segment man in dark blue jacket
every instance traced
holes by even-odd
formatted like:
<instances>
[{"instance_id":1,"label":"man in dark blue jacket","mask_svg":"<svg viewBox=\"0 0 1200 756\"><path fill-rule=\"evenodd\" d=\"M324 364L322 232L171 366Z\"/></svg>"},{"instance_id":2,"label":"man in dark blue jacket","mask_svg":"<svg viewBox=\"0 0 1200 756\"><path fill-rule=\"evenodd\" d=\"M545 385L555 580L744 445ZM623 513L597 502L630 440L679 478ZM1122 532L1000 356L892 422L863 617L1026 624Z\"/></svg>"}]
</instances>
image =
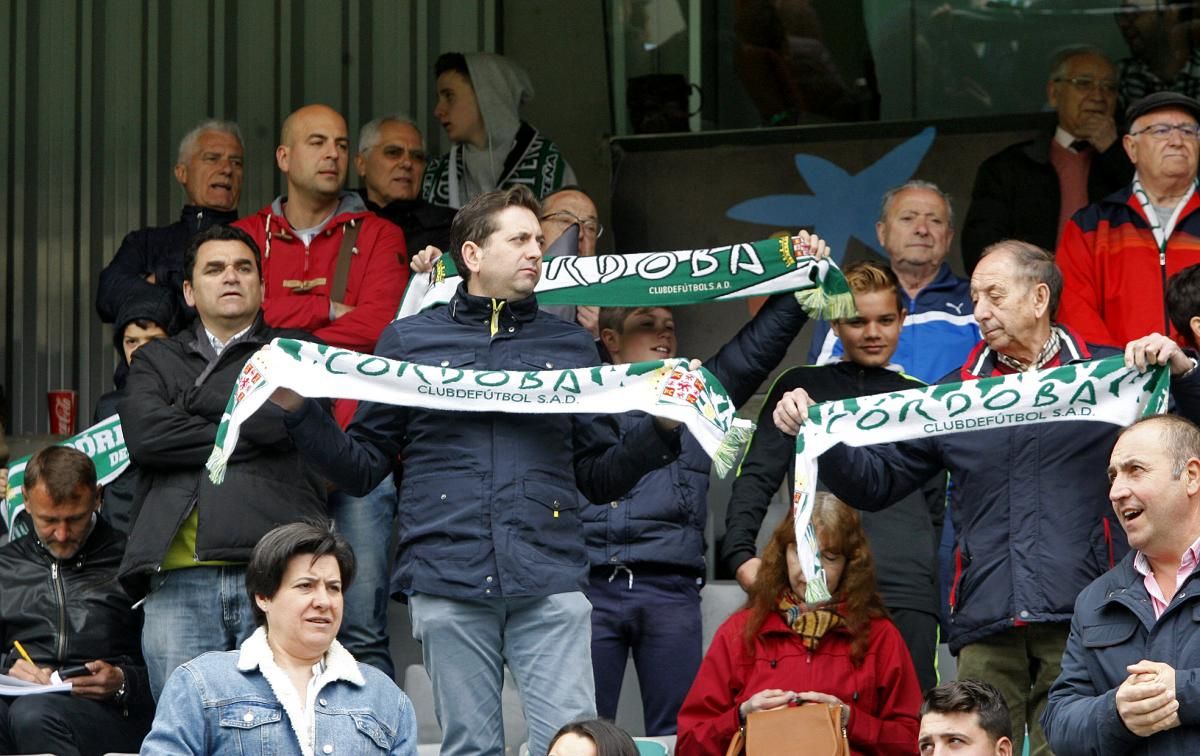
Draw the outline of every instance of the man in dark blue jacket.
<instances>
[{"instance_id":1,"label":"man in dark blue jacket","mask_svg":"<svg viewBox=\"0 0 1200 756\"><path fill-rule=\"evenodd\" d=\"M502 754L504 737L500 701L503 667L508 664L522 692L531 753L547 753L552 734L565 723L596 715L590 657L590 605L581 591L587 576L587 559L579 522L579 491L590 500L607 502L620 497L649 471L675 459L681 438L675 425L646 416L619 441L612 417L557 414L519 416L485 412L447 413L364 402L345 433L312 402L280 390L275 399L288 410L291 436L304 453L332 482L355 496L375 488L399 455L403 469L394 588L408 596L414 629L433 683L435 706L443 731L442 754ZM478 196L460 210L452 225L450 251L465 281L449 304L394 323L384 330L375 354L425 365L482 370L538 370L586 367L599 363L592 337L579 326L540 312L533 292L541 272L539 206L527 188L519 186Z\"/></svg>"},{"instance_id":2,"label":"man in dark blue jacket","mask_svg":"<svg viewBox=\"0 0 1200 756\"><path fill-rule=\"evenodd\" d=\"M236 123L207 119L187 133L181 141L173 176L183 189L187 199L178 221L167 226L138 229L127 235L111 261L100 273L96 302L97 310L103 322L113 323L123 302L156 286L165 289L176 299L177 309L189 323L195 312L183 299L182 286L184 279L184 255L194 235L214 225L225 225L238 219L237 209L243 178L243 148L241 135Z\"/></svg>"},{"instance_id":3,"label":"man in dark blue jacket","mask_svg":"<svg viewBox=\"0 0 1200 756\"><path fill-rule=\"evenodd\" d=\"M646 733L654 736L675 734L677 714L702 660L702 634L699 592L705 577L704 535L711 461L695 439L684 430L679 459L650 473L622 498L581 511L591 567L587 596L592 604L592 656L599 716L615 719L627 659L632 648L639 678ZM772 296L749 324L703 365L717 377L736 406L742 406L785 355L792 341L808 319L792 294ZM676 357L675 322L668 307L602 308L599 313L600 339L614 363L628 363ZM616 418L623 434L644 422L644 413L627 413ZM829 253L820 238L801 232L813 255L825 256Z\"/></svg>"},{"instance_id":4,"label":"man in dark blue jacket","mask_svg":"<svg viewBox=\"0 0 1200 756\"><path fill-rule=\"evenodd\" d=\"M1078 754L1194 754L1200 751L1200 634L1196 630L1200 607L1195 570L1200 560L1200 428L1182 417L1167 415L1144 419L1124 430L1118 438L1108 468L1111 504L1134 549L1120 564L1087 587L1078 598L1059 677L1051 691L1042 722L1051 745L1059 756ZM1181 369L1190 369L1191 361L1174 348Z\"/></svg>"},{"instance_id":5,"label":"man in dark blue jacket","mask_svg":"<svg viewBox=\"0 0 1200 756\"><path fill-rule=\"evenodd\" d=\"M869 447L834 446L820 458L821 479L834 493L857 508L879 510L914 489L940 469L947 469L955 483L950 511L957 535L948 638L951 651L959 655L958 678L986 680L1004 692L1013 720L1014 752L1020 752L1025 724L1029 723L1032 754L1049 752L1038 722L1051 684L1057 678L1075 598L1084 587L1123 557L1127 547L1106 500L1104 471L1117 428L1099 421L1069 421L989 429ZM1009 240L986 249L970 282L975 316L984 337L957 374L946 380L970 380L1086 361L1116 354L1116 350L1084 344L1069 330L1052 322L1063 283L1051 254L1030 244ZM809 398L799 389L780 401L774 417L782 429L795 433Z\"/></svg>"}]
</instances>

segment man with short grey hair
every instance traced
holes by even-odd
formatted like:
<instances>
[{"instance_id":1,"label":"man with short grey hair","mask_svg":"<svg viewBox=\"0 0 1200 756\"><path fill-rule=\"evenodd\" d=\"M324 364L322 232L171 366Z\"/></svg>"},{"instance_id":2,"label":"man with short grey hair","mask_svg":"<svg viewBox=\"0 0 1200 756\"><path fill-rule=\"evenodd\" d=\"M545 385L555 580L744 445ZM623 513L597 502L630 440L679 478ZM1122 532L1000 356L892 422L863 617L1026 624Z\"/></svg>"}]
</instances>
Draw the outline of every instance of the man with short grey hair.
<instances>
[{"instance_id":1,"label":"man with short grey hair","mask_svg":"<svg viewBox=\"0 0 1200 756\"><path fill-rule=\"evenodd\" d=\"M945 261L953 238L953 211L949 197L932 182L913 180L887 191L882 198L880 218L876 225L877 239L890 259L890 266L901 284L902 301L906 314L893 363L907 373L927 383L936 382L958 366L979 338L979 331L972 317L967 281L955 275ZM844 349L827 322L818 322L813 337L807 361L815 366L844 360Z\"/></svg>"},{"instance_id":2,"label":"man with short grey hair","mask_svg":"<svg viewBox=\"0 0 1200 756\"><path fill-rule=\"evenodd\" d=\"M103 322L113 323L122 303L138 295L144 295L157 285L167 290L177 299L177 311L184 314L183 320L191 321L195 311L185 304L182 293L184 253L194 235L214 225L225 225L237 219L237 210L243 179L243 141L236 122L208 119L193 127L181 140L173 172L187 199L178 221L166 226L145 228L128 233L111 262L100 273L96 302L97 310ZM187 323L165 324L171 334Z\"/></svg>"},{"instance_id":3,"label":"man with short grey hair","mask_svg":"<svg viewBox=\"0 0 1200 756\"><path fill-rule=\"evenodd\" d=\"M1113 64L1095 47L1073 46L1060 51L1053 60L1046 87L1047 102L1057 112L1057 126L1031 139L1008 147L983 161L977 172L972 197L962 233L963 261L969 275L973 271L983 249L1000 240L1017 238L1053 251L1064 226L1075 212L1119 189L1131 179L1132 167L1122 148L1114 115L1117 98L1117 76Z\"/></svg>"},{"instance_id":4,"label":"man with short grey hair","mask_svg":"<svg viewBox=\"0 0 1200 756\"><path fill-rule=\"evenodd\" d=\"M355 168L364 185L358 192L370 211L403 228L408 250L415 252L430 246L445 250L449 245L449 231L455 209L431 204L421 198L420 191L428 158L423 137L413 120L401 114L389 114L371 120L361 128Z\"/></svg>"}]
</instances>

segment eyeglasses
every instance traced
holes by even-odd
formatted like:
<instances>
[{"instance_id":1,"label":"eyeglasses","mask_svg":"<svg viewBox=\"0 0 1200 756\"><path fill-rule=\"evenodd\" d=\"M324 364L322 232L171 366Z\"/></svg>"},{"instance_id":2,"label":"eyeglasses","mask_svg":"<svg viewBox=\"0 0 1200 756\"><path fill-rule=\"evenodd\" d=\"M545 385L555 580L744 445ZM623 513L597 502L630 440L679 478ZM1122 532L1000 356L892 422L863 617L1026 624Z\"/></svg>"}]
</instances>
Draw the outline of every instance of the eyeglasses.
<instances>
[{"instance_id":1,"label":"eyeglasses","mask_svg":"<svg viewBox=\"0 0 1200 756\"><path fill-rule=\"evenodd\" d=\"M406 153L413 162L424 163L427 161L427 154L425 150L419 149L406 148L400 145L388 145L382 147L382 153L384 157L390 160L400 160Z\"/></svg>"},{"instance_id":2,"label":"eyeglasses","mask_svg":"<svg viewBox=\"0 0 1200 756\"><path fill-rule=\"evenodd\" d=\"M565 226L574 225L579 225L582 231L598 239L602 236L604 229L603 225L594 219L586 220L577 216L573 212L565 211L558 211L542 216L541 220L559 223Z\"/></svg>"},{"instance_id":3,"label":"eyeglasses","mask_svg":"<svg viewBox=\"0 0 1200 756\"><path fill-rule=\"evenodd\" d=\"M1134 132L1130 132L1130 136L1137 136L1143 134L1147 134L1157 140L1163 140L1168 139L1172 131L1178 130L1182 138L1200 139L1200 125L1192 123L1184 123L1182 124L1153 124Z\"/></svg>"},{"instance_id":4,"label":"eyeglasses","mask_svg":"<svg viewBox=\"0 0 1200 756\"><path fill-rule=\"evenodd\" d=\"M1116 94L1118 87L1117 81L1110 79L1096 79L1084 76L1067 78L1061 77L1053 79L1056 82L1064 82L1068 83L1077 90L1081 92L1090 92L1098 90L1104 94Z\"/></svg>"}]
</instances>

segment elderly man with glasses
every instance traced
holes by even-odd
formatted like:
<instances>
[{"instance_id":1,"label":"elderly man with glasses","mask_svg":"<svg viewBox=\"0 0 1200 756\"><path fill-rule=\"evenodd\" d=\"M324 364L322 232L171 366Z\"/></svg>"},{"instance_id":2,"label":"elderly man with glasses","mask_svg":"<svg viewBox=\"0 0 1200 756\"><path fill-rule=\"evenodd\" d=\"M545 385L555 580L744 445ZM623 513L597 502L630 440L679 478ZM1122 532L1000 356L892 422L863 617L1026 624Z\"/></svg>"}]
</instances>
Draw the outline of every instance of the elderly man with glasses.
<instances>
[{"instance_id":1,"label":"elderly man with glasses","mask_svg":"<svg viewBox=\"0 0 1200 756\"><path fill-rule=\"evenodd\" d=\"M969 208L962 231L962 253L968 274L973 271L983 249L1001 240L1015 238L1052 251L1066 223L1075 212L1128 184L1133 171L1119 140L1114 116L1118 84L1114 65L1096 48L1076 46L1064 49L1054 57L1046 86L1047 101L1057 114L1057 126L1029 140L1009 146L983 162L977 172Z\"/></svg>"},{"instance_id":2,"label":"elderly man with glasses","mask_svg":"<svg viewBox=\"0 0 1200 756\"><path fill-rule=\"evenodd\" d=\"M597 255L596 245L604 230L604 226L599 222L597 209L593 201L578 185L567 185L546 197L542 202L542 210L539 217L541 229L545 239L545 253L550 256L573 255L588 257ZM598 313L600 308L593 306L551 305L541 308L566 320L576 322L590 332L595 339L599 339Z\"/></svg>"},{"instance_id":3,"label":"elderly man with glasses","mask_svg":"<svg viewBox=\"0 0 1200 756\"><path fill-rule=\"evenodd\" d=\"M364 184L358 192L371 212L400 226L404 233L408 249L414 251L430 246L445 250L449 245L449 229L456 210L427 202L419 195L428 159L423 136L413 120L404 115L388 114L374 119L362 126L354 168Z\"/></svg>"},{"instance_id":4,"label":"elderly man with glasses","mask_svg":"<svg viewBox=\"0 0 1200 756\"><path fill-rule=\"evenodd\" d=\"M1200 101L1176 92L1158 92L1133 103L1125 113L1130 132L1123 137L1123 146L1136 170L1131 185L1078 212L1064 229L1056 257L1065 282L1059 318L1089 342L1118 345L1157 331L1179 339L1166 314L1165 291L1168 278L1183 268L1200 262L1200 197L1196 196L1197 160L1200 149Z\"/></svg>"}]
</instances>

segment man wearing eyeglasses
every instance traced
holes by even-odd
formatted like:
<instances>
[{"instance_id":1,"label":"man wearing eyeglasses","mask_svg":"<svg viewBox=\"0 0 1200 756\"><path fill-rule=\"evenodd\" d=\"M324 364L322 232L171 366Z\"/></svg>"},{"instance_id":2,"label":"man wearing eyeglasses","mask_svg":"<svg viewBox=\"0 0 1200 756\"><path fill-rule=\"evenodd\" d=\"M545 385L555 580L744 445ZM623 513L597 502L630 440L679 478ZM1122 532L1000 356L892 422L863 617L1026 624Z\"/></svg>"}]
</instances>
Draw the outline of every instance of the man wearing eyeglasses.
<instances>
[{"instance_id":1,"label":"man wearing eyeglasses","mask_svg":"<svg viewBox=\"0 0 1200 756\"><path fill-rule=\"evenodd\" d=\"M604 227L599 221L597 209L590 197L578 186L568 185L547 196L542 203L542 212L539 218L542 232L545 238L545 253L550 256L573 255L588 257L596 255L597 242L604 232ZM599 338L598 314L600 309L595 306L562 305L558 306L543 306L543 309L569 321L574 321L589 331L595 339Z\"/></svg>"},{"instance_id":2,"label":"man wearing eyeglasses","mask_svg":"<svg viewBox=\"0 0 1200 756\"><path fill-rule=\"evenodd\" d=\"M1189 265L1200 263L1200 197L1196 196L1197 158L1200 151L1200 101L1176 92L1157 92L1135 102L1125 111L1130 133L1123 137L1123 146L1136 170L1131 185L1076 213L1064 229L1056 257L1065 285L1058 318L1090 342L1117 345L1157 332L1179 337L1166 315L1165 290L1168 278Z\"/></svg>"},{"instance_id":3,"label":"man wearing eyeglasses","mask_svg":"<svg viewBox=\"0 0 1200 756\"><path fill-rule=\"evenodd\" d=\"M419 196L428 158L422 134L410 118L396 113L375 118L362 127L354 166L364 185L358 192L371 212L393 222L403 229L408 249L416 251L431 245L443 250L449 246L449 228L456 211L451 208L430 204Z\"/></svg>"},{"instance_id":4,"label":"man wearing eyeglasses","mask_svg":"<svg viewBox=\"0 0 1200 756\"><path fill-rule=\"evenodd\" d=\"M984 249L1000 240L1015 238L1053 251L1066 223L1076 211L1127 185L1134 171L1119 141L1114 114L1117 101L1117 76L1113 64L1096 48L1075 46L1061 51L1054 59L1047 84L1047 101L1057 114L1057 128L1032 139L1011 146L985 160L978 170L962 234L963 260L969 275Z\"/></svg>"}]
</instances>

